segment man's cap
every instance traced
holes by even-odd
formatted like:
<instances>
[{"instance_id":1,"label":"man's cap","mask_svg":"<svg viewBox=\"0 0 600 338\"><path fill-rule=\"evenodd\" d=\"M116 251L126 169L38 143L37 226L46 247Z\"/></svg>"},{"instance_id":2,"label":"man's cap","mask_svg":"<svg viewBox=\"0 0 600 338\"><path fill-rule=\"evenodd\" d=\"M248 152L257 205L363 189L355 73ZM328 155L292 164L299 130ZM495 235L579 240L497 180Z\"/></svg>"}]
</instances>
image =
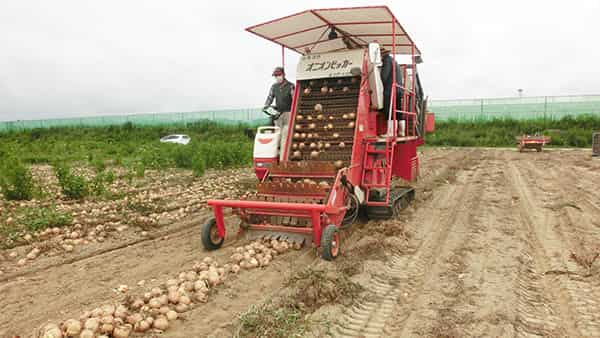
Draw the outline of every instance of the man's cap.
<instances>
[{"instance_id":1,"label":"man's cap","mask_svg":"<svg viewBox=\"0 0 600 338\"><path fill-rule=\"evenodd\" d=\"M272 75L275 76L283 75L285 74L284 69L283 67L276 67L273 72Z\"/></svg>"}]
</instances>

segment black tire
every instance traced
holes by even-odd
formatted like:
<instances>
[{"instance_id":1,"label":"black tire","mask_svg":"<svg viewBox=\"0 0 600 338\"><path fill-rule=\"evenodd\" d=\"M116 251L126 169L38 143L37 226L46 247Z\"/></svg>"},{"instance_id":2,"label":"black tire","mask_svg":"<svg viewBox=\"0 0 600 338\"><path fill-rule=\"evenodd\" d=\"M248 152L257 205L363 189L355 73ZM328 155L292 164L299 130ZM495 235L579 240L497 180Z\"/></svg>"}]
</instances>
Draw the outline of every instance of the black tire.
<instances>
[{"instance_id":1,"label":"black tire","mask_svg":"<svg viewBox=\"0 0 600 338\"><path fill-rule=\"evenodd\" d=\"M349 204L351 206L346 212L343 219L341 227L342 229L346 229L348 228L358 219L360 207L360 203L357 197L353 194L348 194L348 198L350 199Z\"/></svg>"},{"instance_id":2,"label":"black tire","mask_svg":"<svg viewBox=\"0 0 600 338\"><path fill-rule=\"evenodd\" d=\"M211 217L202 227L201 232L201 237L202 243L206 250L212 251L220 248L224 242L224 238L218 238L217 232L216 219Z\"/></svg>"},{"instance_id":3,"label":"black tire","mask_svg":"<svg viewBox=\"0 0 600 338\"><path fill-rule=\"evenodd\" d=\"M331 261L335 259L339 255L340 241L339 230L337 226L331 224L331 225L326 226L322 233L321 238L322 258L327 261Z\"/></svg>"}]
</instances>

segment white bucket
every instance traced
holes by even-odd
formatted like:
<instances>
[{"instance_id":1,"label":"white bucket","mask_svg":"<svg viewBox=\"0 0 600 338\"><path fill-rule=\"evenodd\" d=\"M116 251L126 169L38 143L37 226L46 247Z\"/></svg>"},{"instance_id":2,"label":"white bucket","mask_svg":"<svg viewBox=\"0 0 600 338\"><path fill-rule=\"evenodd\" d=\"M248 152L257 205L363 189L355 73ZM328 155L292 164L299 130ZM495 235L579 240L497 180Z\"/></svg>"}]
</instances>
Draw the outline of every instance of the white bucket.
<instances>
[{"instance_id":1,"label":"white bucket","mask_svg":"<svg viewBox=\"0 0 600 338\"><path fill-rule=\"evenodd\" d=\"M405 125L406 121L404 120L395 121L397 122L397 130L398 136L402 136L401 137L405 136ZM388 120L387 123L387 136L393 136L393 132L394 122L393 120Z\"/></svg>"}]
</instances>

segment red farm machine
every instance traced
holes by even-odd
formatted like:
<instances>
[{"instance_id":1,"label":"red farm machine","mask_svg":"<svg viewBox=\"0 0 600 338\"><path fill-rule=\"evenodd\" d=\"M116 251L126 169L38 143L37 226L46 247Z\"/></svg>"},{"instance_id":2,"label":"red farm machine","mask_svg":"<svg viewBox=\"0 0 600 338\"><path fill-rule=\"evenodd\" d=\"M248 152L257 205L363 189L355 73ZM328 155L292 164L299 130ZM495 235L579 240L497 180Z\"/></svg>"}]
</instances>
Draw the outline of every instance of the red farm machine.
<instances>
[{"instance_id":1,"label":"red farm machine","mask_svg":"<svg viewBox=\"0 0 600 338\"><path fill-rule=\"evenodd\" d=\"M538 152L543 151L543 147L551 141L551 139L549 136L537 135L524 135L516 137L517 144L517 148L519 152L523 152L528 149L534 149Z\"/></svg>"},{"instance_id":2,"label":"red farm machine","mask_svg":"<svg viewBox=\"0 0 600 338\"><path fill-rule=\"evenodd\" d=\"M340 8L308 10L247 28L250 32L282 46L282 64L286 48L300 54L287 136L280 149L271 142L276 142L280 131L275 127L259 129L255 146L255 167L259 181L256 193L242 200L208 200L215 214L202 228L202 242L206 249L213 250L221 246L225 237L224 210L231 208L241 219L240 230L257 237L278 238L302 244L312 243L321 250L323 259L331 260L338 256L340 248L339 231L355 221L361 208L371 220L394 217L414 199L414 190L408 184L416 179L419 166L416 148L423 144L426 106L417 71L417 65L421 60L420 51L386 5L370 7ZM393 59L389 109L383 112L385 87L381 79L382 53L388 51ZM393 184L393 178L401 178L404 183L400 185ZM404 63L396 63L397 56L409 60ZM281 161L274 151L282 152ZM426 120L433 122L432 115Z\"/></svg>"}]
</instances>

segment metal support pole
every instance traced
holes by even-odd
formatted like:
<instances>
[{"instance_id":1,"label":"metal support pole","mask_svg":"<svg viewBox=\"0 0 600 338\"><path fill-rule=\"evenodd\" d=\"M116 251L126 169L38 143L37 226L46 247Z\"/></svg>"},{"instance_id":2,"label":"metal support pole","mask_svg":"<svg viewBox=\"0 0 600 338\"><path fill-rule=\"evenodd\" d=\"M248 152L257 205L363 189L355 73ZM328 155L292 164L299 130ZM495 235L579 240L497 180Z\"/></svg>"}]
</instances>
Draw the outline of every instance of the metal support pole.
<instances>
[{"instance_id":1,"label":"metal support pole","mask_svg":"<svg viewBox=\"0 0 600 338\"><path fill-rule=\"evenodd\" d=\"M484 100L482 99L480 99L480 113L483 118L484 108Z\"/></svg>"},{"instance_id":2,"label":"metal support pole","mask_svg":"<svg viewBox=\"0 0 600 338\"><path fill-rule=\"evenodd\" d=\"M415 47L414 42L411 47L412 61L412 72L411 77L412 75L411 88L411 113L416 113L416 74L415 51ZM416 115L411 115L412 133L413 137L416 133L416 122L415 124L416 119ZM405 129L408 129L408 126L405 126ZM405 133L406 135L406 130Z\"/></svg>"},{"instance_id":3,"label":"metal support pole","mask_svg":"<svg viewBox=\"0 0 600 338\"><path fill-rule=\"evenodd\" d=\"M544 123L546 123L547 111L547 98L549 97L545 96L544 99Z\"/></svg>"},{"instance_id":4,"label":"metal support pole","mask_svg":"<svg viewBox=\"0 0 600 338\"><path fill-rule=\"evenodd\" d=\"M282 61L281 63L283 68L285 69L285 47L283 46L281 46L281 55Z\"/></svg>"},{"instance_id":5,"label":"metal support pole","mask_svg":"<svg viewBox=\"0 0 600 338\"><path fill-rule=\"evenodd\" d=\"M391 91L392 89L391 98L391 105L390 110L392 115L391 117L393 125L392 129L394 138L395 140L397 135L396 111L396 101L397 99L396 94L397 90L396 85L397 87L396 70L397 66L396 59L396 29L395 18L393 18L392 23L392 55L393 59L392 72L392 84Z\"/></svg>"}]
</instances>

